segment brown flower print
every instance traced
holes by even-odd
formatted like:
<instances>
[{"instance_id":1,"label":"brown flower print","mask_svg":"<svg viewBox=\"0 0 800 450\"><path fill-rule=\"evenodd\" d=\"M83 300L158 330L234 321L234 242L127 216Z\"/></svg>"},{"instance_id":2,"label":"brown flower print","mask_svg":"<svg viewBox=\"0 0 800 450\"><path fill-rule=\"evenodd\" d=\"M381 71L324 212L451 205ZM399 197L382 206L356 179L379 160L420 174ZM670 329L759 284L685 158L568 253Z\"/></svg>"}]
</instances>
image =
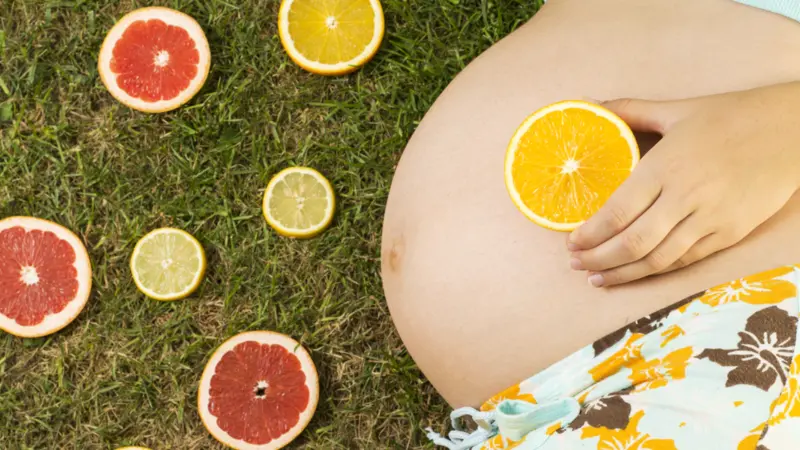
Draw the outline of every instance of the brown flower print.
<instances>
[{"instance_id":1,"label":"brown flower print","mask_svg":"<svg viewBox=\"0 0 800 450\"><path fill-rule=\"evenodd\" d=\"M579 429L586 425L596 428L604 427L610 429L623 429L627 428L630 418L631 410L631 405L625 401L621 395L604 396L584 404L581 412L569 426L570 429L575 430Z\"/></svg>"},{"instance_id":2,"label":"brown flower print","mask_svg":"<svg viewBox=\"0 0 800 450\"><path fill-rule=\"evenodd\" d=\"M673 311L681 307L686 305L695 299L702 296L705 292L701 292L684 299L672 305L666 307L654 313L639 319L598 340L593 343L593 348L596 356L620 342L626 335L629 331L633 334L640 334L645 335L653 331L659 327L662 320L668 316Z\"/></svg>"},{"instance_id":3,"label":"brown flower print","mask_svg":"<svg viewBox=\"0 0 800 450\"><path fill-rule=\"evenodd\" d=\"M744 331L739 332L740 340L736 349L707 349L698 355L699 359L705 358L724 367L735 367L728 374L726 387L743 384L753 386L766 391L778 380L785 385L796 342L797 319L778 307L774 306L759 310L748 318Z\"/></svg>"}]
</instances>

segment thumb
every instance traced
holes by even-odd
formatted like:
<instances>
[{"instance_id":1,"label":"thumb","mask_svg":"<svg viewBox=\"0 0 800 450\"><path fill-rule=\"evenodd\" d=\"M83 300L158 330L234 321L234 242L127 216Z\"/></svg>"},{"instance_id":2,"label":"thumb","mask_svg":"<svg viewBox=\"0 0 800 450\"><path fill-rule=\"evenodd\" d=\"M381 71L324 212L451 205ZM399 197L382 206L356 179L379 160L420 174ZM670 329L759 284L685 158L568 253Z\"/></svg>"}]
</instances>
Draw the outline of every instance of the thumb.
<instances>
[{"instance_id":1,"label":"thumb","mask_svg":"<svg viewBox=\"0 0 800 450\"><path fill-rule=\"evenodd\" d=\"M692 102L686 101L654 101L624 98L604 102L599 104L616 114L635 131L652 132L664 134L676 123L688 115L692 106Z\"/></svg>"}]
</instances>

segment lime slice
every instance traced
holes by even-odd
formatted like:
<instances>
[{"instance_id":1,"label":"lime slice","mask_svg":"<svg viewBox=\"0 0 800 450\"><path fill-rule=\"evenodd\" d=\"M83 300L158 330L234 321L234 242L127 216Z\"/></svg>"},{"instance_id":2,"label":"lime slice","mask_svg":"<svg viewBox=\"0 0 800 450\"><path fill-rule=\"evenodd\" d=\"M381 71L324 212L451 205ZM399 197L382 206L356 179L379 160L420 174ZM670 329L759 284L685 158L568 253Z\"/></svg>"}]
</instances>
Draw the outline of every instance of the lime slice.
<instances>
[{"instance_id":1,"label":"lime slice","mask_svg":"<svg viewBox=\"0 0 800 450\"><path fill-rule=\"evenodd\" d=\"M268 224L280 234L288 237L303 238L313 237L323 231L331 222L335 208L335 196L329 181L317 171L309 168L301 167L292 167L284 170L277 174L269 183L265 192L263 202L263 213Z\"/></svg>"},{"instance_id":2,"label":"lime slice","mask_svg":"<svg viewBox=\"0 0 800 450\"><path fill-rule=\"evenodd\" d=\"M130 265L134 281L140 291L151 298L165 301L183 299L196 290L202 280L205 271L206 263L205 253L201 245L193 236L182 230L171 228L161 228L153 231L144 236L137 244L133 252Z\"/></svg>"}]
</instances>

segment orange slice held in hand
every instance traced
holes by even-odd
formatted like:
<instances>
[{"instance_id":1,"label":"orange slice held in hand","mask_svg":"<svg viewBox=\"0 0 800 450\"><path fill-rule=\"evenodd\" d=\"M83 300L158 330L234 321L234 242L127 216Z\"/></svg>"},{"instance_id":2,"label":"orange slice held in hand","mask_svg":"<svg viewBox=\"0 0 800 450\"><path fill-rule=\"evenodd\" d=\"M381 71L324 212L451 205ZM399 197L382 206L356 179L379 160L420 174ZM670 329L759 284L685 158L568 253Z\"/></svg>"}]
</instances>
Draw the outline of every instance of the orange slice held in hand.
<instances>
[{"instance_id":1,"label":"orange slice held in hand","mask_svg":"<svg viewBox=\"0 0 800 450\"><path fill-rule=\"evenodd\" d=\"M529 116L516 131L508 147L505 162L505 183L512 200L517 207L527 218L546 228L559 231L570 231L576 228L601 208L615 190L625 181L639 161L639 149L633 133L623 120L608 110L598 105L581 101L565 101L546 106Z\"/></svg>"},{"instance_id":2,"label":"orange slice held in hand","mask_svg":"<svg viewBox=\"0 0 800 450\"><path fill-rule=\"evenodd\" d=\"M178 11L161 7L147 7L130 12L117 22L105 38L98 59L98 70L103 82L111 94L122 103L134 109L145 112L164 112L177 108L191 99L202 87L209 72L210 60L210 50L205 34L197 22L191 17Z\"/></svg>"}]
</instances>

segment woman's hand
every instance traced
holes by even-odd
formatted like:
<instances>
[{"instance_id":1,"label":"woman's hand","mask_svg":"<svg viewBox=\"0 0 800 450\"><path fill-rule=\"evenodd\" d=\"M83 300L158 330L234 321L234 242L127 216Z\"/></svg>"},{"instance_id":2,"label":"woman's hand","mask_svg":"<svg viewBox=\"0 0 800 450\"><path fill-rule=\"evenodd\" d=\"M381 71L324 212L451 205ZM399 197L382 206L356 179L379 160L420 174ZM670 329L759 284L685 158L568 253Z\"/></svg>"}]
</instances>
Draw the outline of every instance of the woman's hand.
<instances>
[{"instance_id":1,"label":"woman's hand","mask_svg":"<svg viewBox=\"0 0 800 450\"><path fill-rule=\"evenodd\" d=\"M800 186L800 83L789 83L739 92L679 101L659 102L626 99L608 102L603 105L615 112L635 130L661 133L664 137L640 162L629 178L610 198L600 211L570 235L568 244L572 269L589 271L589 282L596 287L619 284L684 267L738 242L783 207Z\"/></svg>"}]
</instances>

